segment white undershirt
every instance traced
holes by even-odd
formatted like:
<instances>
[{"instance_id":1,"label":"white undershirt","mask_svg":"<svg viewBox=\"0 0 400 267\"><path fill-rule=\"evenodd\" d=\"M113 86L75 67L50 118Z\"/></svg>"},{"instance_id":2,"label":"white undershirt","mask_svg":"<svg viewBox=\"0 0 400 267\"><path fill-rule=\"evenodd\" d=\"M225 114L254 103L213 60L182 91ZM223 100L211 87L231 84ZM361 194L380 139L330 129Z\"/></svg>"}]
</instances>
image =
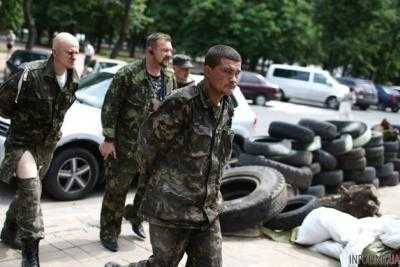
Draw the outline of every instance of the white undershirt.
<instances>
[{"instance_id":1,"label":"white undershirt","mask_svg":"<svg viewBox=\"0 0 400 267\"><path fill-rule=\"evenodd\" d=\"M67 77L67 73L66 71L61 75L56 75L56 78L59 85L61 89L64 88L64 87L66 83Z\"/></svg>"}]
</instances>

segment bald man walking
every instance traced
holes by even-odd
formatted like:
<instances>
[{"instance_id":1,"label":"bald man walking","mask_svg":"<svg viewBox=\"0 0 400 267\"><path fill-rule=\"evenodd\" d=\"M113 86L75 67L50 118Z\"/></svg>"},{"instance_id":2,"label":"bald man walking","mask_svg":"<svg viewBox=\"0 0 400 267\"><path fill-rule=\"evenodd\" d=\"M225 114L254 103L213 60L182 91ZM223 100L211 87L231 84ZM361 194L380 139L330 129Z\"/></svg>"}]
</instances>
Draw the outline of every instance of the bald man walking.
<instances>
[{"instance_id":1,"label":"bald man walking","mask_svg":"<svg viewBox=\"0 0 400 267\"><path fill-rule=\"evenodd\" d=\"M48 60L36 61L27 64L23 70L11 76L0 88L0 116L12 119L5 145L5 157L0 168L0 180L9 182L14 175L17 186L16 198L11 203L6 215L6 219L1 234L2 242L13 247L22 249L22 267L33 267L40 266L38 254L39 241L44 238L44 228L40 204L41 190L41 180L46 172L60 136L60 129L66 112L75 100L74 93L77 87L76 82L78 78L74 66L79 50L79 45L77 39L69 33L60 33L54 38L53 43L52 55Z\"/></svg>"}]
</instances>

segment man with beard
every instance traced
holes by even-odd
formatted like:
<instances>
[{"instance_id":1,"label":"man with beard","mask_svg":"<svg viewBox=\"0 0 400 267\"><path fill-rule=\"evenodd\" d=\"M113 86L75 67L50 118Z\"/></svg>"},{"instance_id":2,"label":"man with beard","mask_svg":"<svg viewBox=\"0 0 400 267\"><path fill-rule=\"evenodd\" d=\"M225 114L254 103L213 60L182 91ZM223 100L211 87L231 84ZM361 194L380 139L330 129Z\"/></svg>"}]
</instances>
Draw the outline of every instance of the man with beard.
<instances>
[{"instance_id":1,"label":"man with beard","mask_svg":"<svg viewBox=\"0 0 400 267\"><path fill-rule=\"evenodd\" d=\"M17 187L16 198L12 202L7 212L1 235L2 242L16 248L22 248L22 267L35 267L40 266L39 259L39 241L44 238L44 226L40 203L42 188L41 181L46 173L51 161L53 153L60 136L60 131L64 118L65 113L75 100L75 93L78 77L74 68L79 50L78 40L71 34L64 32L58 34L53 40L51 57L47 60L34 61L26 64L23 70L11 76L0 88L0 116L12 119L5 144L5 156L0 169L0 180L7 182L15 175ZM57 177L48 177L55 180Z\"/></svg>"},{"instance_id":2,"label":"man with beard","mask_svg":"<svg viewBox=\"0 0 400 267\"><path fill-rule=\"evenodd\" d=\"M105 160L110 159L109 166L106 176L106 187L101 210L100 229L100 238L104 247L112 251L118 251L118 237L121 231L122 216L131 222L133 231L140 237L145 237L142 225L142 219L137 216L137 211L140 204L144 189L139 182L134 204L128 206L124 209L126 198L131 182L138 177L138 167L134 155L137 148L137 136L140 125L153 111L157 110L161 103L169 93L177 87L173 72L167 66L172 58L172 51L171 36L161 33L154 33L148 36L146 43L146 55L144 59L124 67L117 72L105 97L101 118L105 140L100 146L100 152Z\"/></svg>"}]
</instances>

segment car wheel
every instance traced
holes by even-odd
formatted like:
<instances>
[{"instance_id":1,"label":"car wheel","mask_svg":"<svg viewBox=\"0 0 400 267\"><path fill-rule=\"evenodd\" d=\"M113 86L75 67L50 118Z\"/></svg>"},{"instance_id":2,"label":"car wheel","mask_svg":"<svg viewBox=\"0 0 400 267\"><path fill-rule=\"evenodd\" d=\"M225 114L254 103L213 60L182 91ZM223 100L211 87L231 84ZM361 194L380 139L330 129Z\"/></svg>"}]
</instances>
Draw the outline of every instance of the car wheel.
<instances>
[{"instance_id":1,"label":"car wheel","mask_svg":"<svg viewBox=\"0 0 400 267\"><path fill-rule=\"evenodd\" d=\"M259 106L265 106L266 100L265 96L261 95L257 95L254 100L254 103Z\"/></svg>"},{"instance_id":2,"label":"car wheel","mask_svg":"<svg viewBox=\"0 0 400 267\"><path fill-rule=\"evenodd\" d=\"M327 108L337 110L339 107L339 103L336 97L330 96L332 97L328 97L328 99L326 101L326 106Z\"/></svg>"},{"instance_id":3,"label":"car wheel","mask_svg":"<svg viewBox=\"0 0 400 267\"><path fill-rule=\"evenodd\" d=\"M284 102L288 102L290 99L286 97L283 91L284 90L280 90L280 94L281 96L280 100Z\"/></svg>"},{"instance_id":4,"label":"car wheel","mask_svg":"<svg viewBox=\"0 0 400 267\"><path fill-rule=\"evenodd\" d=\"M386 110L386 106L382 103L378 103L377 108L377 109L381 111L385 111Z\"/></svg>"},{"instance_id":5,"label":"car wheel","mask_svg":"<svg viewBox=\"0 0 400 267\"><path fill-rule=\"evenodd\" d=\"M391 109L391 111L395 113L399 111L400 107L398 106L392 106Z\"/></svg>"},{"instance_id":6,"label":"car wheel","mask_svg":"<svg viewBox=\"0 0 400 267\"><path fill-rule=\"evenodd\" d=\"M100 169L99 164L96 158L89 150L81 148L74 147L63 150L55 155L46 176L44 183L44 187L47 193L48 193L54 198L60 200L75 200L83 197L92 190L98 181Z\"/></svg>"},{"instance_id":7,"label":"car wheel","mask_svg":"<svg viewBox=\"0 0 400 267\"><path fill-rule=\"evenodd\" d=\"M359 105L359 107L360 109L365 111L366 110L369 108L369 105Z\"/></svg>"}]
</instances>

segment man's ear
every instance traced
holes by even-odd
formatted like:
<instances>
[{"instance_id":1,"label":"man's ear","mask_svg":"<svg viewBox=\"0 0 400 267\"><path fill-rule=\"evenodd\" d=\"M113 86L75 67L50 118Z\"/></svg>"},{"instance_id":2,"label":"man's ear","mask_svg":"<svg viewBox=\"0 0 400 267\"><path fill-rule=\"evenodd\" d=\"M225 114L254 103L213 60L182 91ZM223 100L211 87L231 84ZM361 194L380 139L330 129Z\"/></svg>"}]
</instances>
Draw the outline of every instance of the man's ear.
<instances>
[{"instance_id":1,"label":"man's ear","mask_svg":"<svg viewBox=\"0 0 400 267\"><path fill-rule=\"evenodd\" d=\"M209 76L209 74L212 69L210 66L206 65L204 65L204 76L207 76L205 77Z\"/></svg>"}]
</instances>

